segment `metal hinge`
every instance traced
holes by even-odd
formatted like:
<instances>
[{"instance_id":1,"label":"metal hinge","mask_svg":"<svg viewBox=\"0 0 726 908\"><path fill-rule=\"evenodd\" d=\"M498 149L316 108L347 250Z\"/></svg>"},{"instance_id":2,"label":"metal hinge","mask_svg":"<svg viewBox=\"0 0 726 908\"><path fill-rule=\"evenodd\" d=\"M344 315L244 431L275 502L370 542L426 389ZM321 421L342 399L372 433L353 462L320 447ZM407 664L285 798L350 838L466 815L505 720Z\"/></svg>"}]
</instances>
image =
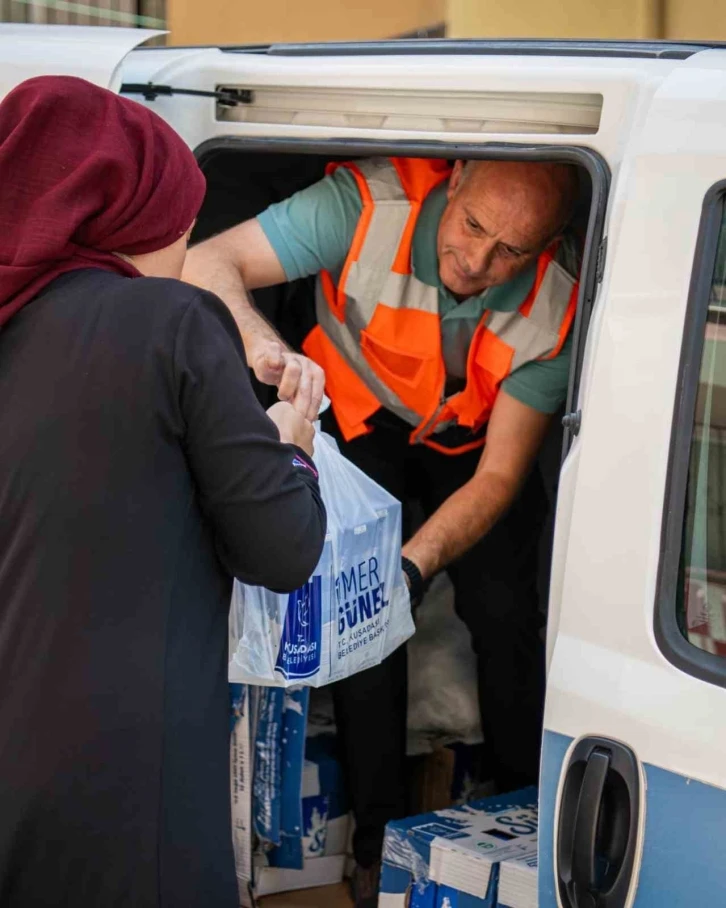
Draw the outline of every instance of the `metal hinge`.
<instances>
[{"instance_id":1,"label":"metal hinge","mask_svg":"<svg viewBox=\"0 0 726 908\"><path fill-rule=\"evenodd\" d=\"M578 435L580 430L582 414L580 409L566 414L562 419L562 426L574 436Z\"/></svg>"},{"instance_id":2,"label":"metal hinge","mask_svg":"<svg viewBox=\"0 0 726 908\"><path fill-rule=\"evenodd\" d=\"M215 98L222 105L232 107L242 104L250 104L254 101L253 91L245 89L227 89L210 91L180 88L168 85L162 85L150 83L123 83L119 90L121 94L138 94L143 96L146 101L154 101L159 96L183 95Z\"/></svg>"},{"instance_id":3,"label":"metal hinge","mask_svg":"<svg viewBox=\"0 0 726 908\"><path fill-rule=\"evenodd\" d=\"M598 248L596 264L596 282L601 284L603 277L607 251L607 246L608 240L606 235L601 241Z\"/></svg>"}]
</instances>

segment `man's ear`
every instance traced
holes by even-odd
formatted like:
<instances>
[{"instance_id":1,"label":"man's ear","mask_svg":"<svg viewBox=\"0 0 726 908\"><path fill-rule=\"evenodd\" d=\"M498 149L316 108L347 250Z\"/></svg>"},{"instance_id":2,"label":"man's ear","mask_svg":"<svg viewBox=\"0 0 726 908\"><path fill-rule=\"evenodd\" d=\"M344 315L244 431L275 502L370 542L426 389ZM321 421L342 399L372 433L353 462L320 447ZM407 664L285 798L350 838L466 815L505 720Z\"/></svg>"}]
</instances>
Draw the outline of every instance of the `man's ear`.
<instances>
[{"instance_id":1,"label":"man's ear","mask_svg":"<svg viewBox=\"0 0 726 908\"><path fill-rule=\"evenodd\" d=\"M462 160L457 160L454 165L449 181L447 189L447 198L450 200L456 192L460 185L463 177L464 168L466 163Z\"/></svg>"}]
</instances>

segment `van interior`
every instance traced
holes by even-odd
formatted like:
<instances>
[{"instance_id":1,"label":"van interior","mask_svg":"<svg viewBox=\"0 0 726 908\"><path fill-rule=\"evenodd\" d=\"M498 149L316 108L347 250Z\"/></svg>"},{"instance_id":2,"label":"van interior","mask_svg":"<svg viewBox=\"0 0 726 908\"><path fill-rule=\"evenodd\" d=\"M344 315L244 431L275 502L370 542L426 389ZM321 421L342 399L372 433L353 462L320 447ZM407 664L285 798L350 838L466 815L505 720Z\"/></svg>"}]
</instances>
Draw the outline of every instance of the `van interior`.
<instances>
[{"instance_id":1,"label":"van interior","mask_svg":"<svg viewBox=\"0 0 726 908\"><path fill-rule=\"evenodd\" d=\"M197 154L207 180L207 193L191 242L199 242L262 212L269 205L283 199L323 178L328 162L355 159L360 154L336 155L285 150L248 150L246 141L230 139L207 143ZM458 690L449 690L449 704L432 705L437 693L429 666L421 680L410 678L409 721L419 713L426 728L416 730L416 743L409 742L409 750L420 755L412 757L412 802L419 812L448 806L447 794L442 790L439 797L429 784L421 752L434 750L441 744L471 743L477 736L477 730L452 727L452 718L437 723L450 709L451 702L472 701L472 709L453 708L461 726L473 715L478 726L474 673L457 678ZM256 305L290 345L299 351L302 341L314 323L314 278L310 278L253 292ZM538 583L542 613L546 613L558 476L567 433L561 427L565 406L556 414L534 469L541 470L549 500L549 515L541 539ZM593 267L599 241L592 215L593 177L584 166L579 166L581 194L571 226L583 253L583 275ZM446 615L420 617L415 640L420 639L424 623L429 637L440 641L446 621L457 620L452 611ZM580 355L573 355L570 380L570 399L577 377L587 320L579 313L573 330L578 334ZM487 783L486 748L481 746L469 771L473 784ZM261 405L267 407L276 401L275 389L261 385L251 376ZM314 692L311 709L323 714L333 708L325 703L325 688ZM440 584L433 584L431 594L446 598ZM403 502L413 511L415 527L416 501ZM415 698L429 704L418 710ZM511 158L520 157L512 149ZM427 744L421 747L421 735ZM585 294L581 293L580 308ZM556 148L550 158L556 158ZM419 612L425 616L425 606Z\"/></svg>"}]
</instances>

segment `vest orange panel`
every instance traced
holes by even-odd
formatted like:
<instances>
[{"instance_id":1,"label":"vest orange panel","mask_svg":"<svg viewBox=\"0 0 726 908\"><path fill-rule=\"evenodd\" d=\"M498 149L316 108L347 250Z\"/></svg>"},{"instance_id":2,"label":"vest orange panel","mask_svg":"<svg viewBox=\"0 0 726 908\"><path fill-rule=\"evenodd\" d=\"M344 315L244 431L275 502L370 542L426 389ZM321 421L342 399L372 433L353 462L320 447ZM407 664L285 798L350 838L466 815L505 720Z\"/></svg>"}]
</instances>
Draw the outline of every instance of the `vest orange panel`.
<instances>
[{"instance_id":1,"label":"vest orange panel","mask_svg":"<svg viewBox=\"0 0 726 908\"><path fill-rule=\"evenodd\" d=\"M303 344L303 353L323 368L326 377L325 388L337 421L346 440L350 440L370 431L365 422L380 406L379 401L362 380L358 377L318 325L308 335Z\"/></svg>"}]
</instances>

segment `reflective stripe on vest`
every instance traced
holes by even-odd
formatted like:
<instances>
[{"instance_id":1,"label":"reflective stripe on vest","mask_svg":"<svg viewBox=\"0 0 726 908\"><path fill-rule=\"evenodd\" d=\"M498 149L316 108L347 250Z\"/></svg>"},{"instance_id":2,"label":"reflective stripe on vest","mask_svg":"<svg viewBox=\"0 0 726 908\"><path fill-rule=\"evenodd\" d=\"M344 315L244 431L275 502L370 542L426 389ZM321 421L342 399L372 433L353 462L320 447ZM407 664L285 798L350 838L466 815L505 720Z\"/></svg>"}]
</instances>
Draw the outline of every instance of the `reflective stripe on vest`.
<instances>
[{"instance_id":1,"label":"reflective stripe on vest","mask_svg":"<svg viewBox=\"0 0 726 908\"><path fill-rule=\"evenodd\" d=\"M441 448L434 438L454 423L478 431L488 418L500 384L511 372L530 361L556 356L564 342L576 307L577 283L555 260L553 248L541 254L533 287L525 302L514 312L487 311L477 327L469 352L465 390L444 400L445 369L442 354L437 288L420 282L411 272L411 245L416 222L424 197L451 172L445 162L420 159L373 159L343 165L352 171L363 199L363 209L349 253L337 282L328 273L321 273L316 285L316 310L318 325L305 341L304 350L326 370L326 388L343 434L349 440L368 431L366 420L382 405L414 428L410 440ZM483 443L483 439L452 449L452 453Z\"/></svg>"}]
</instances>

